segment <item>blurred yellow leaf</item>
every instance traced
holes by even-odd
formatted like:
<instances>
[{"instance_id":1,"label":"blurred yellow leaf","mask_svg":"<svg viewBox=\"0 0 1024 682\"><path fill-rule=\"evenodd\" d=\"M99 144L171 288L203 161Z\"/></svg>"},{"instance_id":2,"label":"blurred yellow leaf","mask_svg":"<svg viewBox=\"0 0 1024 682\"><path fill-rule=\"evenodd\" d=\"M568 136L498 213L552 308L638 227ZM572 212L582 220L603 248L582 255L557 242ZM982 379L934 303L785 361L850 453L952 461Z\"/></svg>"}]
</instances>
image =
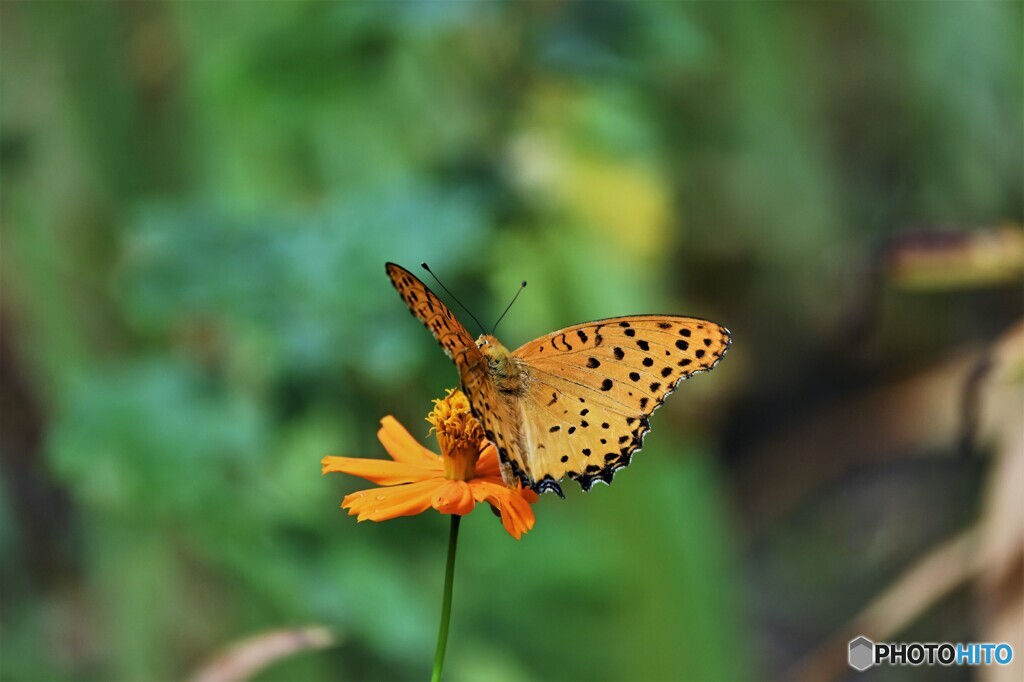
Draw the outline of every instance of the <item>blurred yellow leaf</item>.
<instances>
[{"instance_id":1,"label":"blurred yellow leaf","mask_svg":"<svg viewBox=\"0 0 1024 682\"><path fill-rule=\"evenodd\" d=\"M597 233L614 241L625 256L650 258L664 252L669 210L667 192L659 176L651 169L636 163L616 163L607 158L583 154L578 154L565 160L565 172L556 179L555 192L568 210L579 217L581 223L592 228Z\"/></svg>"},{"instance_id":2,"label":"blurred yellow leaf","mask_svg":"<svg viewBox=\"0 0 1024 682\"><path fill-rule=\"evenodd\" d=\"M664 254L669 231L670 198L664 175L659 169L649 142L633 123L636 115L612 98L601 99L593 93L544 84L532 94L531 111L522 133L513 140L510 151L514 176L523 189L536 194L551 204L549 208L597 235L624 257L650 259Z\"/></svg>"}]
</instances>

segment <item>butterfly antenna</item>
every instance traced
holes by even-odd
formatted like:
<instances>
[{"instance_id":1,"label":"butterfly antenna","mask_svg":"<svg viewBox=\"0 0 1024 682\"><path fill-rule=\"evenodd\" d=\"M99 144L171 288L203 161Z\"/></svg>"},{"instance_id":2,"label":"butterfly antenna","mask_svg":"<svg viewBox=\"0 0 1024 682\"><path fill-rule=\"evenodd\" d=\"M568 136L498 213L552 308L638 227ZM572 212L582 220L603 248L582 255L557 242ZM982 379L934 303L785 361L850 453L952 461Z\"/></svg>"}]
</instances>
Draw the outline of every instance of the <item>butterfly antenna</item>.
<instances>
[{"instance_id":1,"label":"butterfly antenna","mask_svg":"<svg viewBox=\"0 0 1024 682\"><path fill-rule=\"evenodd\" d=\"M426 262L421 262L421 267L428 272L447 294L471 317L480 329L481 333L485 333L483 326L466 306L462 304L459 300L437 277L428 266Z\"/></svg>"},{"instance_id":2,"label":"butterfly antenna","mask_svg":"<svg viewBox=\"0 0 1024 682\"><path fill-rule=\"evenodd\" d=\"M519 296L523 289L527 286L526 280L522 281L520 286L513 298L495 324L492 330L491 335L495 333L498 325L504 317L509 311Z\"/></svg>"}]
</instances>

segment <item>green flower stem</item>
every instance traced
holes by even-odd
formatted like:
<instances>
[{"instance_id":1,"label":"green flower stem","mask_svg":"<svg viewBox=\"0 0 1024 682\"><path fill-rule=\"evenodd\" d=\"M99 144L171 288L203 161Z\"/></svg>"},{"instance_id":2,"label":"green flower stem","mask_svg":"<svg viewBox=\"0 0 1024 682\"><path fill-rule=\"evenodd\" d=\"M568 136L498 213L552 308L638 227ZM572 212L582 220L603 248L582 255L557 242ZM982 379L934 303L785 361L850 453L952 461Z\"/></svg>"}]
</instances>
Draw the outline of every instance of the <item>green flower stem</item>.
<instances>
[{"instance_id":1,"label":"green flower stem","mask_svg":"<svg viewBox=\"0 0 1024 682\"><path fill-rule=\"evenodd\" d=\"M433 670L431 678L432 682L440 682L443 668L450 621L454 574L454 570L458 533L461 516L452 513L449 541L441 618Z\"/></svg>"}]
</instances>

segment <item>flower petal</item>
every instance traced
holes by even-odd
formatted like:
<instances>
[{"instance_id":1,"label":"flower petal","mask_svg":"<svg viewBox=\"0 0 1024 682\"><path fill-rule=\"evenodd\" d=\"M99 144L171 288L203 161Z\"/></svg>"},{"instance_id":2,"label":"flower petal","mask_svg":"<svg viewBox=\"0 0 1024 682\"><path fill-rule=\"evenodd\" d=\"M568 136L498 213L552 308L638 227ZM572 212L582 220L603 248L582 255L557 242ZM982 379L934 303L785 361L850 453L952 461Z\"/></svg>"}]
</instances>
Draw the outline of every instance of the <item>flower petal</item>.
<instances>
[{"instance_id":1,"label":"flower petal","mask_svg":"<svg viewBox=\"0 0 1024 682\"><path fill-rule=\"evenodd\" d=\"M389 415L381 420L382 427L378 432L378 437L383 446L396 462L402 462L441 471L442 465L440 457L418 443L414 437L393 417Z\"/></svg>"},{"instance_id":2,"label":"flower petal","mask_svg":"<svg viewBox=\"0 0 1024 682\"><path fill-rule=\"evenodd\" d=\"M469 484L463 481L455 480L449 480L442 484L435 492L432 498L432 506L441 513L463 515L470 513L475 506L474 496Z\"/></svg>"},{"instance_id":3,"label":"flower petal","mask_svg":"<svg viewBox=\"0 0 1024 682\"><path fill-rule=\"evenodd\" d=\"M476 464L476 473L477 477L492 476L501 476L498 455L496 447L491 443L487 443L487 445L480 454L479 458Z\"/></svg>"},{"instance_id":4,"label":"flower petal","mask_svg":"<svg viewBox=\"0 0 1024 682\"><path fill-rule=\"evenodd\" d=\"M350 515L357 515L358 520L384 521L398 517L418 514L430 508L433 493L445 480L437 478L386 488L373 488L353 493L344 498L342 507L348 509Z\"/></svg>"},{"instance_id":5,"label":"flower petal","mask_svg":"<svg viewBox=\"0 0 1024 682\"><path fill-rule=\"evenodd\" d=\"M328 456L322 459L322 474L333 472L340 472L360 477L379 485L390 486L438 477L438 470L390 460L355 458Z\"/></svg>"},{"instance_id":6,"label":"flower petal","mask_svg":"<svg viewBox=\"0 0 1024 682\"><path fill-rule=\"evenodd\" d=\"M516 488L509 488L504 482L500 475L492 476L479 476L474 479L479 480L484 482L506 488L512 493L521 497L531 504L535 503L539 500L539 496L536 492L529 488L525 488L518 484Z\"/></svg>"},{"instance_id":7,"label":"flower petal","mask_svg":"<svg viewBox=\"0 0 1024 682\"><path fill-rule=\"evenodd\" d=\"M485 501L491 504L499 511L503 525L507 532L518 540L523 534L532 529L535 523L535 518L527 498L531 496L536 500L536 494L529 490L519 490L511 489L499 483L484 479L475 479L470 482L474 497L478 501Z\"/></svg>"}]
</instances>

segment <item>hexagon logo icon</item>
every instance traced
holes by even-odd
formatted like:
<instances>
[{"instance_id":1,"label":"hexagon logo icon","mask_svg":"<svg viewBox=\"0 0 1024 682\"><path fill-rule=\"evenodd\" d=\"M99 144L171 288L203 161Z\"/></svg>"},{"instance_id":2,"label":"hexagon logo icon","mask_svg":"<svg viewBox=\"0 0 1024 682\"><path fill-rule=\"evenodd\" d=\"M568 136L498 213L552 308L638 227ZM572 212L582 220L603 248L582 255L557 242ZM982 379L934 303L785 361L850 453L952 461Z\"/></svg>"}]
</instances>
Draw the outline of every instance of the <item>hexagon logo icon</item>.
<instances>
[{"instance_id":1,"label":"hexagon logo icon","mask_svg":"<svg viewBox=\"0 0 1024 682\"><path fill-rule=\"evenodd\" d=\"M863 671L870 667L874 664L873 655L874 643L870 640L863 636L859 636L849 642L849 647L848 662L850 666L859 671Z\"/></svg>"}]
</instances>

